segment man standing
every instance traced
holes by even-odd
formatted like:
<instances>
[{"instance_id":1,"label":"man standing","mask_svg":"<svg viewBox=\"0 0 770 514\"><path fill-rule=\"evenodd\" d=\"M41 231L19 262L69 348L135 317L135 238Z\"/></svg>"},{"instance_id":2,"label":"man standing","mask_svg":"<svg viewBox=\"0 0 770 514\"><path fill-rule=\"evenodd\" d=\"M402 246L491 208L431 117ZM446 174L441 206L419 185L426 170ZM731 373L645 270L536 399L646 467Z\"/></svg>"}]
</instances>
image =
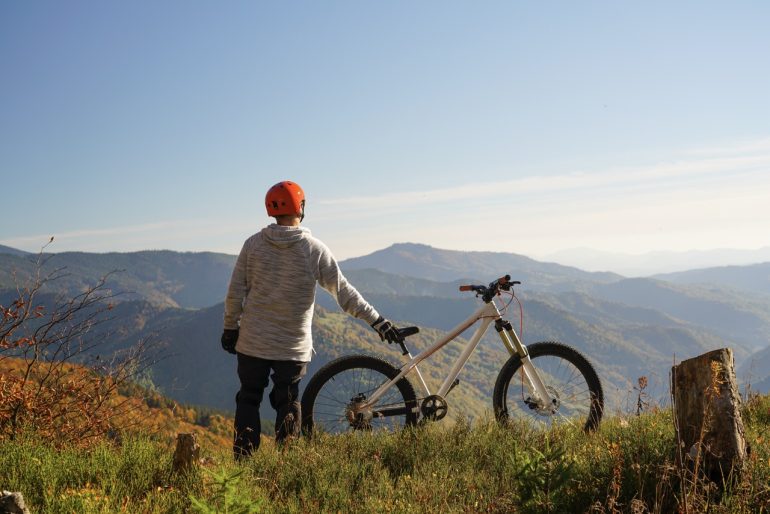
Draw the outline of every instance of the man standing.
<instances>
[{"instance_id":1,"label":"man standing","mask_svg":"<svg viewBox=\"0 0 770 514\"><path fill-rule=\"evenodd\" d=\"M367 322L377 331L383 341L396 342L400 337L396 328L386 320L348 283L329 249L300 224L304 218L305 196L299 185L285 180L270 188L265 200L268 215L275 218L274 222L246 240L235 264L225 302L224 327L221 344L226 351L237 354L240 389L236 396L234 451L237 460L249 455L259 446L261 430L259 408L272 371L273 387L269 395L270 404L276 411L276 440L280 442L299 433L301 420L299 397L299 383L311 358L312 346L311 328L317 283L330 292L342 309L351 315Z\"/></svg>"}]
</instances>

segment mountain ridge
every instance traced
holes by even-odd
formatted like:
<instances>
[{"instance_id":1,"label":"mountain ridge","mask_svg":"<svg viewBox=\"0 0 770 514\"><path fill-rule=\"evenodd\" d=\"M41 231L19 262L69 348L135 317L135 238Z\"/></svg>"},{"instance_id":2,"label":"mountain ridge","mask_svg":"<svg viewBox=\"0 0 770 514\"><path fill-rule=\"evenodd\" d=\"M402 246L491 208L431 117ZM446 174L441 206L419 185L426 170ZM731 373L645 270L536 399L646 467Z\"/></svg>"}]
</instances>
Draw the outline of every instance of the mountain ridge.
<instances>
[{"instance_id":1,"label":"mountain ridge","mask_svg":"<svg viewBox=\"0 0 770 514\"><path fill-rule=\"evenodd\" d=\"M707 284L720 286L732 289L738 289L770 296L770 262L742 265L732 265L695 269L679 272L656 275L652 278L683 284Z\"/></svg>"},{"instance_id":2,"label":"mountain ridge","mask_svg":"<svg viewBox=\"0 0 770 514\"><path fill-rule=\"evenodd\" d=\"M443 282L460 279L465 279L486 282L509 273L514 280L522 280L524 287L543 288L558 290L566 287L567 283L604 283L613 281L623 277L617 274L602 272L587 272L576 268L553 263L544 263L519 254L500 252L445 250L418 243L398 243L367 255L344 260L339 263L344 272L370 268L398 275L411 276Z\"/></svg>"},{"instance_id":3,"label":"mountain ridge","mask_svg":"<svg viewBox=\"0 0 770 514\"><path fill-rule=\"evenodd\" d=\"M622 275L635 277L660 275L696 269L730 266L741 266L770 261L770 245L755 249L741 249L721 248L708 250L672 251L655 251L638 254L632 254L598 250L587 248L573 248L542 255L540 258L575 266L588 271L612 270Z\"/></svg>"},{"instance_id":4,"label":"mountain ridge","mask_svg":"<svg viewBox=\"0 0 770 514\"><path fill-rule=\"evenodd\" d=\"M14 248L0 244L0 254L7 254L11 255L20 256L30 255L30 253Z\"/></svg>"},{"instance_id":5,"label":"mountain ridge","mask_svg":"<svg viewBox=\"0 0 770 514\"><path fill-rule=\"evenodd\" d=\"M517 287L517 291L561 294L576 292L635 308L658 310L694 326L701 325L728 340L736 340L755 350L770 345L770 298L748 294L742 291L723 289L714 284L708 286L678 283L643 277L630 278L614 275L588 273L545 263L532 264L531 258L510 260L510 254L494 254L490 262L486 253L465 254L459 265L449 266L443 262L456 263L457 252L435 251L446 282L468 274L478 275L487 272L482 283L493 279L501 274L500 267L517 263L528 268L518 275L511 271L512 278L523 277L522 285ZM424 294L453 298L451 285L430 285L430 279L435 273L413 264L417 261L427 261L431 267L431 246L411 244L391 247L380 252L357 258L351 270L348 261L342 263L346 273L365 291L379 292L384 288L397 295L395 288L408 283L407 291L421 288ZM483 261L488 259L475 269L471 269L477 259ZM385 255L388 259L385 267L380 265ZM379 266L380 272L364 271ZM409 273L415 282L409 284ZM415 249L421 255L415 259ZM568 278L577 276L572 283ZM568 275L558 276L561 271ZM377 285L376 280L386 285ZM492 269L499 270L492 275Z\"/></svg>"}]
</instances>

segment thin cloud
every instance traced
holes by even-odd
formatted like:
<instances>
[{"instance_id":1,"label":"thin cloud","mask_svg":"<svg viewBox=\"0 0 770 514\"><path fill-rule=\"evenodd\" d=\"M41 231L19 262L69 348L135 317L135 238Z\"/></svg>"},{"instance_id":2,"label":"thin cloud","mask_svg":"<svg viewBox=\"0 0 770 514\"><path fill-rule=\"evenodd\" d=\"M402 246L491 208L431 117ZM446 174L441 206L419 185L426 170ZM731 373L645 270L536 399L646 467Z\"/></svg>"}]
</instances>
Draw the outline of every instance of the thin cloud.
<instances>
[{"instance_id":1,"label":"thin cloud","mask_svg":"<svg viewBox=\"0 0 770 514\"><path fill-rule=\"evenodd\" d=\"M348 202L346 209L361 209L354 223L330 242L346 257L405 241L419 241L439 247L464 250L478 248L527 254L542 254L579 246L590 246L602 250L645 252L652 248L684 250L717 246L743 248L766 244L767 221L770 217L770 151L759 141L741 148L761 151L751 155L736 153L728 156L724 147L709 155L690 156L649 166L619 168L593 173L588 172L536 177L421 192L421 206L414 206L402 192ZM332 204L324 206L323 221L330 230L345 220ZM362 226L376 226L376 230L366 230L367 237L361 236Z\"/></svg>"},{"instance_id":2,"label":"thin cloud","mask_svg":"<svg viewBox=\"0 0 770 514\"><path fill-rule=\"evenodd\" d=\"M765 152L770 152L770 137L759 139L742 141L724 145L695 148L686 151L685 153L691 155L724 155L747 154Z\"/></svg>"},{"instance_id":3,"label":"thin cloud","mask_svg":"<svg viewBox=\"0 0 770 514\"><path fill-rule=\"evenodd\" d=\"M521 195L546 192L550 194L586 191L611 187L638 187L647 184L661 185L661 181L704 178L716 175L722 177L751 170L770 168L770 144L766 154L745 156L691 158L640 167L618 168L600 172L579 172L550 176L533 176L507 181L468 184L455 187L429 190L396 192L379 195L321 200L320 204L330 211L336 211L338 207L348 209L352 207L380 208L392 212L394 205L401 209L411 205L423 205L486 199L512 194ZM764 143L757 143L754 148L764 148Z\"/></svg>"},{"instance_id":4,"label":"thin cloud","mask_svg":"<svg viewBox=\"0 0 770 514\"><path fill-rule=\"evenodd\" d=\"M99 251L108 248L112 251L126 251L135 249L184 247L187 243L205 237L220 236L242 230L240 226L209 220L168 220L144 224L93 229L82 229L50 234L25 235L1 240L0 244L16 248L31 250L39 249L54 235L54 244L46 250L55 252L76 250Z\"/></svg>"},{"instance_id":5,"label":"thin cloud","mask_svg":"<svg viewBox=\"0 0 770 514\"><path fill-rule=\"evenodd\" d=\"M113 227L97 229L83 229L54 234L53 237L57 240L78 239L92 237L115 237L123 235L151 232L171 229L177 227L183 223L178 222L166 221L146 224L118 227ZM2 244L10 246L14 246L25 247L47 241L51 238L52 234L39 234L35 235L20 236L3 240Z\"/></svg>"},{"instance_id":6,"label":"thin cloud","mask_svg":"<svg viewBox=\"0 0 770 514\"><path fill-rule=\"evenodd\" d=\"M765 220L769 219L770 184L751 187L751 181L731 184L727 178L704 187L638 190L626 195L583 195L546 203L528 199L507 209L491 206L469 212L462 210L449 210L417 223L407 219L390 219L375 231L358 229L355 236L348 234L349 240L332 241L333 247L344 256L361 255L364 242L367 250L379 249L395 242L420 241L437 247L461 250L479 249L514 252L527 255L540 254L581 246L605 250L629 252L644 252L652 248L681 251L718 246L741 248L767 244Z\"/></svg>"}]
</instances>

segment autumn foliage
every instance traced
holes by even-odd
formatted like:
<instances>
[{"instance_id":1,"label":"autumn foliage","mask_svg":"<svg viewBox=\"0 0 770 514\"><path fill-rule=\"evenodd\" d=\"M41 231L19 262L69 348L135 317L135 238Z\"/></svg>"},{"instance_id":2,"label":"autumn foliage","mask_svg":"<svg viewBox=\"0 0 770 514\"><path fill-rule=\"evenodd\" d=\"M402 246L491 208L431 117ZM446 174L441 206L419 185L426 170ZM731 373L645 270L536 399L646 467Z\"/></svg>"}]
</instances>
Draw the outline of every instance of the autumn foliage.
<instances>
[{"instance_id":1,"label":"autumn foliage","mask_svg":"<svg viewBox=\"0 0 770 514\"><path fill-rule=\"evenodd\" d=\"M115 295L106 286L106 277L72 298L51 297L42 293L45 284L64 276L63 270L59 269L46 276L37 276L27 287L18 287L14 298L0 307L0 440L13 439L23 430L32 430L37 435L58 445L70 444L89 445L97 438L116 429L115 422L133 408L127 399L117 400L118 387L127 382L146 366L143 343L103 361L98 356L98 350L110 337L98 329L109 317Z\"/></svg>"}]
</instances>

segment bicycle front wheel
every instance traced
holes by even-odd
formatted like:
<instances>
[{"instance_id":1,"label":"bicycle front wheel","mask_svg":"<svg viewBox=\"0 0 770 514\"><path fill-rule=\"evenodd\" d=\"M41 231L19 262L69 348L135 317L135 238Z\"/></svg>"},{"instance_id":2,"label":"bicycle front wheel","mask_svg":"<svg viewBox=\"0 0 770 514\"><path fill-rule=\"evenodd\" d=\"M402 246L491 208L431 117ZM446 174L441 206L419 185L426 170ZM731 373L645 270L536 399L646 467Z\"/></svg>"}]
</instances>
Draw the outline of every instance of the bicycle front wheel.
<instances>
[{"instance_id":1,"label":"bicycle front wheel","mask_svg":"<svg viewBox=\"0 0 770 514\"><path fill-rule=\"evenodd\" d=\"M389 363L379 358L359 355L342 357L326 364L309 381L302 397L302 422L303 432L308 436L320 432L336 434L349 431L383 429L394 430L417 422L417 402L414 388L406 378L401 379L388 389L375 405L364 409L363 406L375 391L384 384L397 377L400 371Z\"/></svg>"},{"instance_id":2,"label":"bicycle front wheel","mask_svg":"<svg viewBox=\"0 0 770 514\"><path fill-rule=\"evenodd\" d=\"M493 397L493 403L496 417L501 423L520 419L530 425L547 427L559 422L582 427L585 432L595 430L601 419L604 401L601 383L593 367L583 355L570 346L556 342L539 342L526 347L530 358L553 401L550 405L539 405L533 400L522 369L522 359L517 355L512 356L501 369L496 382Z\"/></svg>"}]
</instances>

